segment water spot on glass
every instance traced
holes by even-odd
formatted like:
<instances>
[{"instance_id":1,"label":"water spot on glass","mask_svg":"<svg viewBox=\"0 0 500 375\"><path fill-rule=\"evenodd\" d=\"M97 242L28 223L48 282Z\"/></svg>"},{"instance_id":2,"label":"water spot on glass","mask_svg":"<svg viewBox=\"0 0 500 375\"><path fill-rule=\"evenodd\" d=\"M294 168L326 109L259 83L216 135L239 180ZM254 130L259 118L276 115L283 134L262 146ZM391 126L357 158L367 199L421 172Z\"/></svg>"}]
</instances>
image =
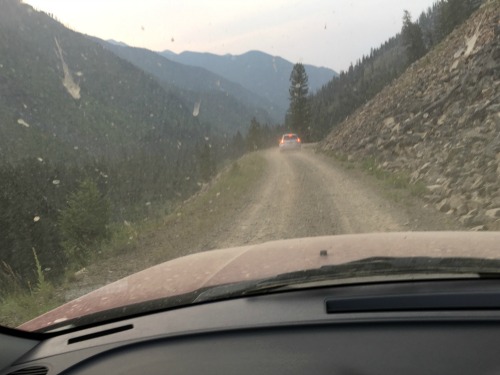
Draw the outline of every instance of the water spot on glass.
<instances>
[{"instance_id":1,"label":"water spot on glass","mask_svg":"<svg viewBox=\"0 0 500 375\"><path fill-rule=\"evenodd\" d=\"M216 197L219 197L221 193L219 192L217 192L216 195Z\"/></svg>"},{"instance_id":2,"label":"water spot on glass","mask_svg":"<svg viewBox=\"0 0 500 375\"><path fill-rule=\"evenodd\" d=\"M33 219L34 222L38 222L40 220L40 216L35 216Z\"/></svg>"},{"instance_id":3,"label":"water spot on glass","mask_svg":"<svg viewBox=\"0 0 500 375\"><path fill-rule=\"evenodd\" d=\"M154 114L152 112L150 115L150 118L153 118L154 116Z\"/></svg>"},{"instance_id":4,"label":"water spot on glass","mask_svg":"<svg viewBox=\"0 0 500 375\"><path fill-rule=\"evenodd\" d=\"M150 203L149 201L144 204L147 206L151 206L151 201Z\"/></svg>"},{"instance_id":5,"label":"water spot on glass","mask_svg":"<svg viewBox=\"0 0 500 375\"><path fill-rule=\"evenodd\" d=\"M209 137L205 136L205 141L209 141Z\"/></svg>"},{"instance_id":6,"label":"water spot on glass","mask_svg":"<svg viewBox=\"0 0 500 375\"><path fill-rule=\"evenodd\" d=\"M190 177L188 175L185 179L187 180L185 181L189 181L190 179Z\"/></svg>"},{"instance_id":7,"label":"water spot on glass","mask_svg":"<svg viewBox=\"0 0 500 375\"><path fill-rule=\"evenodd\" d=\"M55 185L59 185L60 184L60 180L56 180L58 179L54 180L51 182Z\"/></svg>"},{"instance_id":8,"label":"water spot on glass","mask_svg":"<svg viewBox=\"0 0 500 375\"><path fill-rule=\"evenodd\" d=\"M41 157L37 157L37 159L39 162L43 162L43 159Z\"/></svg>"},{"instance_id":9,"label":"water spot on glass","mask_svg":"<svg viewBox=\"0 0 500 375\"><path fill-rule=\"evenodd\" d=\"M78 146L74 146L74 150L78 150L80 148Z\"/></svg>"},{"instance_id":10,"label":"water spot on glass","mask_svg":"<svg viewBox=\"0 0 500 375\"><path fill-rule=\"evenodd\" d=\"M79 77L83 76L83 73L81 71L79 71L74 74L77 74L75 75Z\"/></svg>"},{"instance_id":11,"label":"water spot on glass","mask_svg":"<svg viewBox=\"0 0 500 375\"><path fill-rule=\"evenodd\" d=\"M23 103L23 107L26 109L29 107L27 105Z\"/></svg>"}]
</instances>

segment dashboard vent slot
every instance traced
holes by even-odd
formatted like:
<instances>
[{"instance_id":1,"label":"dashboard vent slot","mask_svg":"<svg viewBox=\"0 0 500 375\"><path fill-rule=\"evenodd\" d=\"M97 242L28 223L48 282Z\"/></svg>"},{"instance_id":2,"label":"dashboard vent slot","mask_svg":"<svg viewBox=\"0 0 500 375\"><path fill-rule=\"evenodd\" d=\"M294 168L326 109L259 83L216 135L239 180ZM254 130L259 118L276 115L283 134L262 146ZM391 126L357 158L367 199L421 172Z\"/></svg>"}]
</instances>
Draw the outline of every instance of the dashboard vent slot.
<instances>
[{"instance_id":1,"label":"dashboard vent slot","mask_svg":"<svg viewBox=\"0 0 500 375\"><path fill-rule=\"evenodd\" d=\"M31 367L27 367L20 369L16 370L12 372L8 373L8 375L46 375L48 372L48 368L44 366L29 366Z\"/></svg>"},{"instance_id":2,"label":"dashboard vent slot","mask_svg":"<svg viewBox=\"0 0 500 375\"><path fill-rule=\"evenodd\" d=\"M133 324L128 324L130 325L126 325L114 328L88 334L71 338L68 340L68 344L72 344L101 337L121 332L128 330L133 329Z\"/></svg>"}]
</instances>

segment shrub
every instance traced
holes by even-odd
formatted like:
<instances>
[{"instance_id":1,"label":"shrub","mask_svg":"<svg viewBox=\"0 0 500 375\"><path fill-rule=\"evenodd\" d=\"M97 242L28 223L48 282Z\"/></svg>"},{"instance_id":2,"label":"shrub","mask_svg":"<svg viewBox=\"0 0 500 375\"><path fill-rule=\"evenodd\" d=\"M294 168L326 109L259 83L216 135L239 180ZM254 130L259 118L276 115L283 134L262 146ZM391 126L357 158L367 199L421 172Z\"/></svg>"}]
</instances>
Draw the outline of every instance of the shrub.
<instances>
[{"instance_id":1,"label":"shrub","mask_svg":"<svg viewBox=\"0 0 500 375\"><path fill-rule=\"evenodd\" d=\"M110 205L108 199L102 196L97 187L96 183L90 179L86 179L80 185L77 191L71 194L68 199L67 206L61 213L59 219L60 228L63 241L63 247L69 258L78 265L82 265L86 263L89 257L96 249L101 241L108 237L108 227Z\"/></svg>"}]
</instances>

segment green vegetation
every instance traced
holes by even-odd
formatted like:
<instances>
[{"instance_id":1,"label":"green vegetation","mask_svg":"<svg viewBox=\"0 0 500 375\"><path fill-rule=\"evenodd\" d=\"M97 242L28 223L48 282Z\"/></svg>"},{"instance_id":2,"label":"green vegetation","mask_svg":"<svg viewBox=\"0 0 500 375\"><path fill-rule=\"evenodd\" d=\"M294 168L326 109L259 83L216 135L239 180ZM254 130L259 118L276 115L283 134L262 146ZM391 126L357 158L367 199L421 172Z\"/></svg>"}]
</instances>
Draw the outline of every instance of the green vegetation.
<instances>
[{"instance_id":1,"label":"green vegetation","mask_svg":"<svg viewBox=\"0 0 500 375\"><path fill-rule=\"evenodd\" d=\"M402 36L403 44L405 48L408 60L410 62L416 61L426 53L426 49L424 44L422 31L420 25L417 23L413 23L409 12L405 10L403 18Z\"/></svg>"},{"instance_id":2,"label":"green vegetation","mask_svg":"<svg viewBox=\"0 0 500 375\"><path fill-rule=\"evenodd\" d=\"M357 169L372 176L381 182L382 186L390 198L397 201L403 200L406 194L410 194L411 196L420 198L423 197L427 190L425 186L421 181L413 182L411 180L410 174L404 171L392 172L386 170L382 168L375 158L365 158L360 161L348 161L347 155L341 154L337 154L335 155L328 155L339 161L347 169Z\"/></svg>"},{"instance_id":3,"label":"green vegetation","mask_svg":"<svg viewBox=\"0 0 500 375\"><path fill-rule=\"evenodd\" d=\"M4 263L0 268L0 281L9 285L9 292L0 296L0 324L5 326L14 327L44 313L49 310L61 305L64 301L57 295L56 291L51 283L45 280L44 272L38 258L35 250L33 248L33 255L36 267L37 280L35 285L30 287L29 292L25 289L17 275Z\"/></svg>"},{"instance_id":4,"label":"green vegetation","mask_svg":"<svg viewBox=\"0 0 500 375\"><path fill-rule=\"evenodd\" d=\"M62 210L59 219L59 224L62 240L62 245L67 257L76 264L84 266L92 250L98 248L101 241L105 240L108 236L109 212L110 201L102 196L93 180L87 179L81 183L76 192L70 194L68 198L67 207Z\"/></svg>"},{"instance_id":5,"label":"green vegetation","mask_svg":"<svg viewBox=\"0 0 500 375\"><path fill-rule=\"evenodd\" d=\"M85 259L88 264L96 263L103 264L120 261L120 257L132 254L136 257L146 258L151 265L177 256L178 248L189 248L194 240L211 232L223 220L227 220L229 214L239 207L244 198L259 182L265 170L266 165L263 157L257 153L251 153L232 163L202 192L197 194L179 206L169 215L160 214L157 220L132 222L114 223L107 227L107 240L94 244L94 251ZM33 278L28 283L5 262L0 263L0 283L2 287L0 295L0 325L16 326L64 303L64 290L71 287L74 277L75 264L71 263L72 267L62 271L62 275L52 282L46 279L48 267L39 261L36 251L32 250L33 261L31 271ZM83 223L95 216L96 221L102 219L96 202L103 202L103 197L99 194L93 181L85 180L80 185L75 193L70 194L71 198L65 215L71 216L70 222L77 227L79 223ZM139 254L133 253L141 240L159 232L171 239L159 248L149 248ZM71 230L67 233L75 239L81 236L86 240L95 236L88 237L89 232L83 233ZM100 225L91 225L103 237L103 221ZM151 210L161 211L161 207L151 207ZM89 203L91 208L85 208L84 202ZM136 269L131 272L140 271Z\"/></svg>"},{"instance_id":6,"label":"green vegetation","mask_svg":"<svg viewBox=\"0 0 500 375\"><path fill-rule=\"evenodd\" d=\"M296 63L294 66L290 76L290 83L289 94L290 104L286 120L286 126L293 132L299 134L304 140L309 141L311 137L310 118L310 111L308 99L308 77L302 63Z\"/></svg>"}]
</instances>

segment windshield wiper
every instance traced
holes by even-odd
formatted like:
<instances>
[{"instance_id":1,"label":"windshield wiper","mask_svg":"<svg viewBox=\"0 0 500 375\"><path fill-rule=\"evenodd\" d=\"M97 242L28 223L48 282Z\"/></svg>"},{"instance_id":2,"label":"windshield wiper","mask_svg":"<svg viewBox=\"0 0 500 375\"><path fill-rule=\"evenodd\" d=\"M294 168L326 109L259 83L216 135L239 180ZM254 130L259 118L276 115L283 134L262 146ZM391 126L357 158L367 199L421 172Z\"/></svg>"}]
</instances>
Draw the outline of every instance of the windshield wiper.
<instances>
[{"instance_id":1,"label":"windshield wiper","mask_svg":"<svg viewBox=\"0 0 500 375\"><path fill-rule=\"evenodd\" d=\"M302 270L278 275L270 278L217 286L208 289L197 296L194 303L212 301L224 298L240 297L249 295L262 294L284 288L288 288L297 285L305 286L320 282L329 281L333 282L345 280L354 280L361 282L365 279L383 278L388 281L399 277L406 276L410 279L430 277L465 278L500 278L500 259L493 259L458 257L448 258L426 257L372 257L341 264L324 266L316 269Z\"/></svg>"}]
</instances>

